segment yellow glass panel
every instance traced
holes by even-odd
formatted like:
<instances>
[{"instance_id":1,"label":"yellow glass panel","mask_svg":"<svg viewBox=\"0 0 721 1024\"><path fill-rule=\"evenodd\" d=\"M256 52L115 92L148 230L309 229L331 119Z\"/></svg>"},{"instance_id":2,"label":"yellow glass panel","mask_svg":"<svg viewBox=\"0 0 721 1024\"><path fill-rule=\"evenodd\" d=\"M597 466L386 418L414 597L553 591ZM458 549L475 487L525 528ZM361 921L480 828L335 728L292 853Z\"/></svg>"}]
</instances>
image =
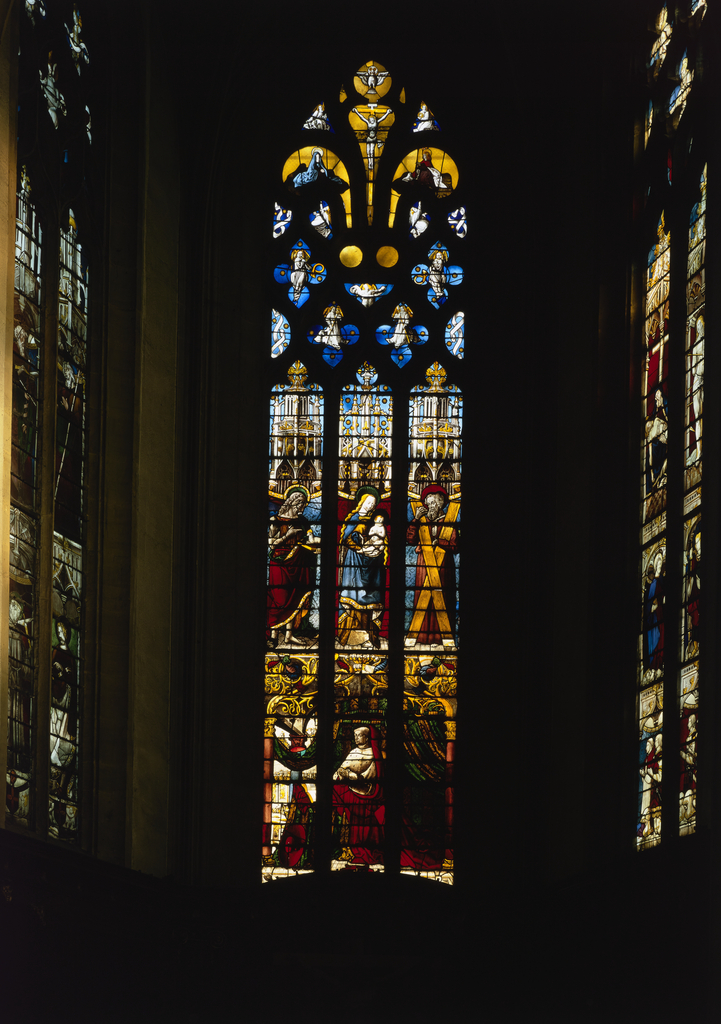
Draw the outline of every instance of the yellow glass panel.
<instances>
[{"instance_id":1,"label":"yellow glass panel","mask_svg":"<svg viewBox=\"0 0 721 1024\"><path fill-rule=\"evenodd\" d=\"M405 89L404 86L401 90L400 94L399 99L401 103L405 103L406 101L405 93Z\"/></svg>"},{"instance_id":2,"label":"yellow glass panel","mask_svg":"<svg viewBox=\"0 0 721 1024\"><path fill-rule=\"evenodd\" d=\"M384 246L378 249L376 257L379 264L384 267L392 267L397 263L399 256L398 252L393 246Z\"/></svg>"},{"instance_id":3,"label":"yellow glass panel","mask_svg":"<svg viewBox=\"0 0 721 1024\"><path fill-rule=\"evenodd\" d=\"M363 258L362 250L356 246L346 246L341 251L340 256L340 260L343 265L347 267L355 267L359 265Z\"/></svg>"},{"instance_id":4,"label":"yellow glass panel","mask_svg":"<svg viewBox=\"0 0 721 1024\"><path fill-rule=\"evenodd\" d=\"M371 60L360 67L354 77L353 83L356 91L365 97L369 103L375 103L389 91L392 80L385 66Z\"/></svg>"},{"instance_id":5,"label":"yellow glass panel","mask_svg":"<svg viewBox=\"0 0 721 1024\"><path fill-rule=\"evenodd\" d=\"M344 86L341 86L341 88L339 96L339 100L342 104L347 98L347 93Z\"/></svg>"},{"instance_id":6,"label":"yellow glass panel","mask_svg":"<svg viewBox=\"0 0 721 1024\"><path fill-rule=\"evenodd\" d=\"M458 168L454 160L444 151L436 147L424 146L408 153L397 167L393 177L394 181L407 175L412 179L424 181L436 194L439 198L449 195L457 186L459 178ZM398 202L400 195L396 189L392 189L389 210L389 227L393 227Z\"/></svg>"}]
</instances>

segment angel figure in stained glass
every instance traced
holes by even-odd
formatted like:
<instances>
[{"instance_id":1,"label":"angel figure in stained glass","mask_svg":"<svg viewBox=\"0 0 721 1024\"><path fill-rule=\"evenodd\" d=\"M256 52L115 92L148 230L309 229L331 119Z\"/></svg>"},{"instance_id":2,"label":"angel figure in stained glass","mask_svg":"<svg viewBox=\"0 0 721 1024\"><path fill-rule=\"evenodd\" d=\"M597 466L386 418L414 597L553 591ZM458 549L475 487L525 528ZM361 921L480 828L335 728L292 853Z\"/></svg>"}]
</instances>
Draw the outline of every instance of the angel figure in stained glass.
<instances>
[{"instance_id":1,"label":"angel figure in stained glass","mask_svg":"<svg viewBox=\"0 0 721 1024\"><path fill-rule=\"evenodd\" d=\"M292 300L297 307L300 303L300 299L303 291L308 281L309 275L311 268L309 261L310 254L306 250L296 249L291 252L291 269L290 278L293 290Z\"/></svg>"},{"instance_id":2,"label":"angel figure in stained glass","mask_svg":"<svg viewBox=\"0 0 721 1024\"><path fill-rule=\"evenodd\" d=\"M328 119L323 102L320 102L303 125L304 129L310 130L314 129L319 130L334 131Z\"/></svg>"},{"instance_id":3,"label":"angel figure in stained glass","mask_svg":"<svg viewBox=\"0 0 721 1024\"><path fill-rule=\"evenodd\" d=\"M427 106L425 102L422 102L412 127L412 132L418 132L426 130L431 130L438 131L439 127L438 123L434 118L432 113Z\"/></svg>"},{"instance_id":4,"label":"angel figure in stained glass","mask_svg":"<svg viewBox=\"0 0 721 1024\"><path fill-rule=\"evenodd\" d=\"M413 268L412 279L416 285L428 285L427 298L437 309L447 300L448 296L446 285L459 285L463 279L463 271L459 266L448 266L449 253L445 246L438 243L428 252L429 265L420 264Z\"/></svg>"},{"instance_id":5,"label":"angel figure in stained glass","mask_svg":"<svg viewBox=\"0 0 721 1024\"><path fill-rule=\"evenodd\" d=\"M88 65L90 61L89 54L86 45L81 38L82 20L76 6L73 7L73 26L71 30L65 22L64 24L73 60L79 75L81 59Z\"/></svg>"},{"instance_id":6,"label":"angel figure in stained glass","mask_svg":"<svg viewBox=\"0 0 721 1024\"><path fill-rule=\"evenodd\" d=\"M323 314L326 321L326 326L319 331L315 336L314 340L318 343L323 343L327 346L339 350L344 341L341 331L340 324L343 318L343 314L340 307L337 303L333 303L325 309Z\"/></svg>"},{"instance_id":7,"label":"angel figure in stained glass","mask_svg":"<svg viewBox=\"0 0 721 1024\"><path fill-rule=\"evenodd\" d=\"M326 279L326 269L321 263L311 263L311 251L300 238L290 253L290 263L277 266L274 272L274 277L277 282L282 283L290 282L288 297L298 309L309 299L309 285L317 285Z\"/></svg>"},{"instance_id":8,"label":"angel figure in stained glass","mask_svg":"<svg viewBox=\"0 0 721 1024\"><path fill-rule=\"evenodd\" d=\"M411 346L423 344L428 340L428 330L419 324L418 327L411 326L411 320L414 314L409 306L402 302L397 304L393 312L394 325L383 325L376 330L376 340L381 344L394 347L391 356L396 365L403 365L411 359Z\"/></svg>"},{"instance_id":9,"label":"angel figure in stained glass","mask_svg":"<svg viewBox=\"0 0 721 1024\"><path fill-rule=\"evenodd\" d=\"M46 11L43 0L25 0L25 9L34 26L35 23L35 14L38 13L43 20L46 16Z\"/></svg>"},{"instance_id":10,"label":"angel figure in stained glass","mask_svg":"<svg viewBox=\"0 0 721 1024\"><path fill-rule=\"evenodd\" d=\"M342 358L342 348L357 343L359 335L358 330L353 324L341 324L344 316L342 309L336 302L332 302L323 312L326 323L324 327L314 324L309 333L308 338L313 344L324 344L323 358L330 365L337 365Z\"/></svg>"},{"instance_id":11,"label":"angel figure in stained glass","mask_svg":"<svg viewBox=\"0 0 721 1024\"><path fill-rule=\"evenodd\" d=\"M66 116L67 110L64 97L57 85L57 64L52 63L52 50L48 55L48 68L47 75L43 77L42 70L38 71L41 88L46 99L49 114L55 128L59 128L59 115Z\"/></svg>"},{"instance_id":12,"label":"angel figure in stained glass","mask_svg":"<svg viewBox=\"0 0 721 1024\"><path fill-rule=\"evenodd\" d=\"M376 300L392 290L393 285L372 283L365 283L361 284L346 284L345 287L349 294L353 295L363 306L367 308L373 305Z\"/></svg>"}]
</instances>

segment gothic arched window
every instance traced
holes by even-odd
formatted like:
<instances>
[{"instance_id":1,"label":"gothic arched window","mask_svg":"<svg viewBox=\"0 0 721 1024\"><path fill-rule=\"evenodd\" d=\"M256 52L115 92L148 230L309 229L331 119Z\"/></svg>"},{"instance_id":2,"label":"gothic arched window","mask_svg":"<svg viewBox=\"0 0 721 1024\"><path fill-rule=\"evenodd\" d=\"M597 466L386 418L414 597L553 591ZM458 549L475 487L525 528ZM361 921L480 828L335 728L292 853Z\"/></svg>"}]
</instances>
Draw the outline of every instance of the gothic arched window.
<instances>
[{"instance_id":1,"label":"gothic arched window","mask_svg":"<svg viewBox=\"0 0 721 1024\"><path fill-rule=\"evenodd\" d=\"M263 878L267 880L315 870L400 871L449 882L453 879L453 775L458 665L462 397L458 385L464 352L464 272L467 223L451 135L445 136L443 112L427 106L432 97L393 80L393 68L371 60L350 72L349 89L309 98L279 174L272 227L274 298L267 312L267 380L270 399L268 563L264 708L265 714Z\"/></svg>"}]
</instances>

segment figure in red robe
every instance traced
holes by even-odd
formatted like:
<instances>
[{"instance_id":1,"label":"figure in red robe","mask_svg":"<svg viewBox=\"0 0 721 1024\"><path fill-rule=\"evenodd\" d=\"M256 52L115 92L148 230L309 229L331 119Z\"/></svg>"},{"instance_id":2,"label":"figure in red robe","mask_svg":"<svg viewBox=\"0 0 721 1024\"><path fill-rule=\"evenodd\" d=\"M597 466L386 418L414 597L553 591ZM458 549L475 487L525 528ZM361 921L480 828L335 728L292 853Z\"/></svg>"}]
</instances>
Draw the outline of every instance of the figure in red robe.
<instances>
[{"instance_id":1,"label":"figure in red robe","mask_svg":"<svg viewBox=\"0 0 721 1024\"><path fill-rule=\"evenodd\" d=\"M385 810L381 784L382 758L377 732L374 726L360 726L354 730L355 747L346 756L333 775L333 803L335 824L338 829L342 851L339 859L358 864L377 864L383 861L383 845Z\"/></svg>"}]
</instances>

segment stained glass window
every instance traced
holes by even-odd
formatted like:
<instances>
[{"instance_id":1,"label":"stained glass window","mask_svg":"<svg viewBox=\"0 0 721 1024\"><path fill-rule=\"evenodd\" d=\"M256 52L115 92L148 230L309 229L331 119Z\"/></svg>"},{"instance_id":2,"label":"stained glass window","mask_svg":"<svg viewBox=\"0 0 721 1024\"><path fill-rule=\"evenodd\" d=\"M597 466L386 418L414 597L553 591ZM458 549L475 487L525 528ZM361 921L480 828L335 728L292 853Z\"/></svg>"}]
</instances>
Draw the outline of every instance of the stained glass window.
<instances>
[{"instance_id":1,"label":"stained glass window","mask_svg":"<svg viewBox=\"0 0 721 1024\"><path fill-rule=\"evenodd\" d=\"M89 337L89 268L83 230L89 205L82 196L91 164L90 97L91 52L77 5L64 12L27 2L21 24L18 136L19 156L16 231L10 541L9 662L9 737L6 783L6 823L66 842L79 843L82 830L80 760L84 699L83 673L87 443L86 381ZM71 192L79 198L84 212L76 215L67 202Z\"/></svg>"},{"instance_id":2,"label":"stained glass window","mask_svg":"<svg viewBox=\"0 0 721 1024\"><path fill-rule=\"evenodd\" d=\"M666 6L661 9L656 22L657 35L649 56L649 95L643 135L649 212L655 208L655 238L645 263L643 343L641 365L641 483L637 685L638 771L637 849L644 850L697 830L697 754L700 683L703 673L701 582L705 325L706 167L693 145L692 111L695 93L703 88L700 31L706 4L690 4L674 26ZM654 111L665 113L665 136L659 131ZM685 310L680 295L685 267L686 291ZM680 227L669 231L671 221Z\"/></svg>"},{"instance_id":3,"label":"stained glass window","mask_svg":"<svg viewBox=\"0 0 721 1024\"><path fill-rule=\"evenodd\" d=\"M268 881L310 871L400 872L453 882L453 787L460 629L459 585L462 397L453 375L464 352L463 269L467 218L448 114L419 99L412 108L393 79L392 66L373 59L348 74L357 95L327 90L325 101L298 118L299 136L288 141L290 156L278 172L273 228L275 305L270 309L271 343L267 348L271 397L266 651L264 671L265 745L262 875ZM412 148L419 132L436 139L443 124L443 147ZM288 242L287 227L310 222L316 233ZM396 136L395 153L409 151L405 160L388 162L384 155ZM356 222L350 203L362 194L366 213ZM323 131L326 139L308 143L308 133ZM332 124L332 151L324 146Z\"/></svg>"}]
</instances>

